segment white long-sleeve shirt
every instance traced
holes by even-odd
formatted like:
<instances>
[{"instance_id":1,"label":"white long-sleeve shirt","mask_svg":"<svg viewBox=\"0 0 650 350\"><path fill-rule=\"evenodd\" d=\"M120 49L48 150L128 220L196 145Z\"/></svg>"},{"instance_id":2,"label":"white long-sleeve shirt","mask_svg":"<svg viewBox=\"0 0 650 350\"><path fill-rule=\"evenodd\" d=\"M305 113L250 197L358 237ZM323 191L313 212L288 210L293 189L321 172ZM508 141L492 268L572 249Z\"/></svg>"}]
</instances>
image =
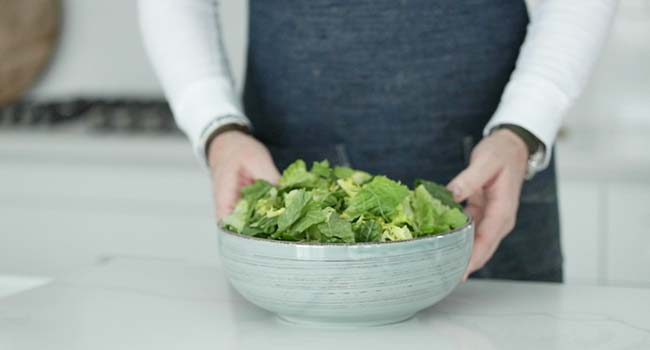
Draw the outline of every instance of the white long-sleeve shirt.
<instances>
[{"instance_id":1,"label":"white long-sleeve shirt","mask_svg":"<svg viewBox=\"0 0 650 350\"><path fill-rule=\"evenodd\" d=\"M516 124L526 129L543 142L546 150L544 165L548 164L555 139L563 117L584 86L606 39L616 6L617 0L543 0L532 14L529 28L514 70L504 91L498 108L484 129L484 134L488 134L495 126L502 124ZM206 142L214 130L227 123L235 123L250 126L235 90L221 37L222 33L218 15L218 0L139 0L140 21L145 45L172 109L177 123L189 138L198 157L205 163Z\"/></svg>"}]
</instances>

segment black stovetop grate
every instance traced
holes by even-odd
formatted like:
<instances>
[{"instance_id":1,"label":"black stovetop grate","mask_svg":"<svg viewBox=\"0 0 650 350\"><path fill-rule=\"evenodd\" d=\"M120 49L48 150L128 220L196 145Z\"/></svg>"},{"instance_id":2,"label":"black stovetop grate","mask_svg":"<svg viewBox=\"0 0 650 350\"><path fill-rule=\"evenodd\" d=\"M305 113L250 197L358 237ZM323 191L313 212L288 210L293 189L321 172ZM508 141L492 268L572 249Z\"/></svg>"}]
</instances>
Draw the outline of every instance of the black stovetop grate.
<instances>
[{"instance_id":1,"label":"black stovetop grate","mask_svg":"<svg viewBox=\"0 0 650 350\"><path fill-rule=\"evenodd\" d=\"M0 108L0 129L13 128L46 128L76 125L88 130L101 132L156 133L179 133L168 105L165 101L152 99L94 99L80 98L63 101L45 101L41 102L25 101L14 104L10 106Z\"/></svg>"}]
</instances>

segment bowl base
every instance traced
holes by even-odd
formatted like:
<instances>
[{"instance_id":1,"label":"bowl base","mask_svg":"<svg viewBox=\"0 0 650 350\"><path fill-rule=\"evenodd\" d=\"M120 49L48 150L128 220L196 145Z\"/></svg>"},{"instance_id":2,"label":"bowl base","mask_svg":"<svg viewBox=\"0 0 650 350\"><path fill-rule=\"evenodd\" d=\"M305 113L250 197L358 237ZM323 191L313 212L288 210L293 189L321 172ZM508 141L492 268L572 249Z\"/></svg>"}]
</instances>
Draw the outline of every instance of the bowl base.
<instances>
[{"instance_id":1,"label":"bowl base","mask_svg":"<svg viewBox=\"0 0 650 350\"><path fill-rule=\"evenodd\" d=\"M295 325L319 328L349 328L374 327L388 325L403 322L412 318L416 313L411 313L409 314L404 314L391 317L377 319L359 320L324 319L314 318L303 318L298 316L276 315L281 321Z\"/></svg>"}]
</instances>

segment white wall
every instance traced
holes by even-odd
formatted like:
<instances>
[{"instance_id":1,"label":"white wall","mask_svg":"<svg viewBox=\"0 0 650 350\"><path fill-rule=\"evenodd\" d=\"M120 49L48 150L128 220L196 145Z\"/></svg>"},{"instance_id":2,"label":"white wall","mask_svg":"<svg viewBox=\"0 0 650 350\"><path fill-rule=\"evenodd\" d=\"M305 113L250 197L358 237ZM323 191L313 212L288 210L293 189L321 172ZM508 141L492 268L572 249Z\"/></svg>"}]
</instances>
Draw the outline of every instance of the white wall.
<instances>
[{"instance_id":1,"label":"white wall","mask_svg":"<svg viewBox=\"0 0 650 350\"><path fill-rule=\"evenodd\" d=\"M73 96L161 96L161 89L147 59L142 43L137 20L137 0L63 0L63 30L59 46L49 68L31 91L31 96L37 99L62 98ZM221 1L221 14L223 27L227 34L224 38L236 79L239 83L243 75L247 23L246 10L247 2L238 0Z\"/></svg>"},{"instance_id":2,"label":"white wall","mask_svg":"<svg viewBox=\"0 0 650 350\"><path fill-rule=\"evenodd\" d=\"M586 125L590 125L596 128L621 129L630 128L643 128L650 131L650 0L620 0L617 16L612 28L608 44L593 76L590 83L567 119L565 124L569 127L580 127Z\"/></svg>"}]
</instances>

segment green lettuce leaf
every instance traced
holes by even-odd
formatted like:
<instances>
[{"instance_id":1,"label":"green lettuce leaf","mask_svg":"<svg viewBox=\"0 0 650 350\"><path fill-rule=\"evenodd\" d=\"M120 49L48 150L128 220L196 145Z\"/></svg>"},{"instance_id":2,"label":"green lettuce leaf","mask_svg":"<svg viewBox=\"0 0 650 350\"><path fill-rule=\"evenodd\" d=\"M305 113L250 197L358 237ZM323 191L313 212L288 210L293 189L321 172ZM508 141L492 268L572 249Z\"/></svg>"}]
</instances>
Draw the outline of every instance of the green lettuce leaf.
<instances>
[{"instance_id":1,"label":"green lettuce leaf","mask_svg":"<svg viewBox=\"0 0 650 350\"><path fill-rule=\"evenodd\" d=\"M243 187L241 191L242 198L246 200L250 203L255 203L259 199L266 195L267 192L274 188L273 185L264 180L258 179L253 184Z\"/></svg>"},{"instance_id":2,"label":"green lettuce leaf","mask_svg":"<svg viewBox=\"0 0 650 350\"><path fill-rule=\"evenodd\" d=\"M344 179L349 177L353 175L355 171L354 169L348 167L340 166L336 166L333 170L333 175L338 179Z\"/></svg>"},{"instance_id":3,"label":"green lettuce leaf","mask_svg":"<svg viewBox=\"0 0 650 350\"><path fill-rule=\"evenodd\" d=\"M314 201L310 201L306 206L303 211L304 213L288 230L294 234L301 234L312 226L326 221L328 217L327 210L321 208L320 204Z\"/></svg>"},{"instance_id":4,"label":"green lettuce leaf","mask_svg":"<svg viewBox=\"0 0 650 350\"><path fill-rule=\"evenodd\" d=\"M358 184L356 185L361 185L366 183L370 181L373 177L369 173L361 171L356 170L350 177L354 183Z\"/></svg>"},{"instance_id":5,"label":"green lettuce leaf","mask_svg":"<svg viewBox=\"0 0 650 350\"><path fill-rule=\"evenodd\" d=\"M405 225L401 227L396 225L391 224L387 224L383 226L383 230L381 238L382 241L395 241L411 239L414 237L408 227Z\"/></svg>"},{"instance_id":6,"label":"green lettuce leaf","mask_svg":"<svg viewBox=\"0 0 650 350\"><path fill-rule=\"evenodd\" d=\"M395 212L391 221L391 224L398 226L407 225L411 228L417 228L416 217L412 203L414 200L413 195L411 192L400 204L397 208Z\"/></svg>"},{"instance_id":7,"label":"green lettuce leaf","mask_svg":"<svg viewBox=\"0 0 650 350\"><path fill-rule=\"evenodd\" d=\"M278 225L278 216L255 216L251 221L244 229L247 233L248 231L250 236L256 236L267 235L272 234L277 231Z\"/></svg>"},{"instance_id":8,"label":"green lettuce leaf","mask_svg":"<svg viewBox=\"0 0 650 350\"><path fill-rule=\"evenodd\" d=\"M445 225L452 229L456 229L463 226L468 222L468 218L463 212L456 208L445 211L440 218L440 224Z\"/></svg>"},{"instance_id":9,"label":"green lettuce leaf","mask_svg":"<svg viewBox=\"0 0 650 350\"><path fill-rule=\"evenodd\" d=\"M414 189L413 204L414 214L416 225L420 233L425 234L429 234L434 232L435 219L436 211L434 211L434 199L422 184ZM436 200L438 202L436 207L439 207L440 201Z\"/></svg>"},{"instance_id":10,"label":"green lettuce leaf","mask_svg":"<svg viewBox=\"0 0 650 350\"><path fill-rule=\"evenodd\" d=\"M330 167L329 161L328 160L324 160L320 162L313 162L311 170L311 174L312 173L326 179L329 179L332 175L333 170Z\"/></svg>"},{"instance_id":11,"label":"green lettuce leaf","mask_svg":"<svg viewBox=\"0 0 650 350\"><path fill-rule=\"evenodd\" d=\"M315 226L318 231L318 235L320 239L320 242L335 243L355 243L355 237L351 227L351 223L343 219L333 210L327 210L327 219L326 221Z\"/></svg>"},{"instance_id":12,"label":"green lettuce leaf","mask_svg":"<svg viewBox=\"0 0 650 350\"><path fill-rule=\"evenodd\" d=\"M355 218L366 213L370 213L383 218L388 221L396 210L398 205L409 195L409 189L405 186L398 182L391 180L384 176L375 176L370 182L364 185L355 197L350 198L349 205L343 214L350 218Z\"/></svg>"},{"instance_id":13,"label":"green lettuce leaf","mask_svg":"<svg viewBox=\"0 0 650 350\"><path fill-rule=\"evenodd\" d=\"M343 198L339 196L335 193L327 189L318 188L312 191L312 201L318 203L321 209L323 208L330 207L334 208L338 207L339 203Z\"/></svg>"},{"instance_id":14,"label":"green lettuce leaf","mask_svg":"<svg viewBox=\"0 0 650 350\"><path fill-rule=\"evenodd\" d=\"M236 232L241 232L246 224L247 220L247 214L249 211L249 202L244 199L240 199L236 205L234 211L223 219L223 225L228 229L232 230Z\"/></svg>"},{"instance_id":15,"label":"green lettuce leaf","mask_svg":"<svg viewBox=\"0 0 650 350\"><path fill-rule=\"evenodd\" d=\"M297 188L314 188L318 183L318 176L312 173L307 171L305 162L300 159L290 165L284 170L282 175L278 182L281 190L287 190Z\"/></svg>"},{"instance_id":16,"label":"green lettuce leaf","mask_svg":"<svg viewBox=\"0 0 650 350\"><path fill-rule=\"evenodd\" d=\"M246 225L248 226L244 226L244 227L239 233L250 236L257 237L265 238L269 237L269 234L265 232L262 228L258 227L253 227Z\"/></svg>"},{"instance_id":17,"label":"green lettuce leaf","mask_svg":"<svg viewBox=\"0 0 650 350\"><path fill-rule=\"evenodd\" d=\"M378 221L374 220L368 220L370 221L363 220L359 220L352 225L353 230L355 237L355 242L375 242L380 240L382 235L381 225Z\"/></svg>"},{"instance_id":18,"label":"green lettuce leaf","mask_svg":"<svg viewBox=\"0 0 650 350\"><path fill-rule=\"evenodd\" d=\"M347 196L351 197L355 197L361 189L361 187L356 183L354 181L351 177L347 177L349 178L342 179L338 179L336 182L339 186L345 193Z\"/></svg>"},{"instance_id":19,"label":"green lettuce leaf","mask_svg":"<svg viewBox=\"0 0 650 350\"><path fill-rule=\"evenodd\" d=\"M281 232L285 231L304 214L304 210L311 199L311 193L308 192L302 189L296 189L286 194L284 199L285 205L285 210L278 216L278 231Z\"/></svg>"},{"instance_id":20,"label":"green lettuce leaf","mask_svg":"<svg viewBox=\"0 0 650 350\"><path fill-rule=\"evenodd\" d=\"M259 216L277 216L284 211L283 204L277 194L277 188L271 188L266 194L263 198L258 199L254 206L251 207L255 210L255 214Z\"/></svg>"},{"instance_id":21,"label":"green lettuce leaf","mask_svg":"<svg viewBox=\"0 0 650 350\"><path fill-rule=\"evenodd\" d=\"M441 201L445 205L451 208L456 208L462 211L462 206L454 201L453 195L446 187L436 183L429 181L421 179L416 179L414 185L415 189L416 188L421 185L431 194L431 196Z\"/></svg>"}]
</instances>

